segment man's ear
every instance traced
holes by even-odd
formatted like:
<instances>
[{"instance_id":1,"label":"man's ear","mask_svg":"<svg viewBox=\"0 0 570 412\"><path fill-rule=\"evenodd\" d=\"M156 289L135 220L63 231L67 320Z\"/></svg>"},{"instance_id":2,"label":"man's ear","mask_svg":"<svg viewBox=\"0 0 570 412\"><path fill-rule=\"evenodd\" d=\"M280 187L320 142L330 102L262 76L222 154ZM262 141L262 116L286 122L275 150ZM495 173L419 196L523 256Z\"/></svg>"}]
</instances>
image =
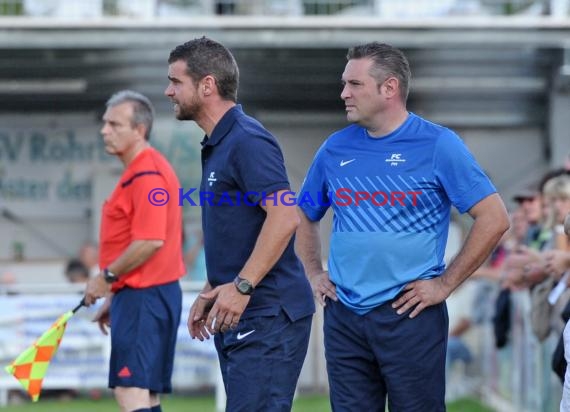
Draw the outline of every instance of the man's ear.
<instances>
[{"instance_id":1,"label":"man's ear","mask_svg":"<svg viewBox=\"0 0 570 412\"><path fill-rule=\"evenodd\" d=\"M145 125L141 123L141 124L136 125L135 129L139 135L140 134L143 138L145 140L146 140L145 136L147 132L147 129Z\"/></svg>"},{"instance_id":2,"label":"man's ear","mask_svg":"<svg viewBox=\"0 0 570 412\"><path fill-rule=\"evenodd\" d=\"M216 80L212 75L207 75L200 81L199 88L201 94L205 96L208 96L212 94L217 91L217 87Z\"/></svg>"},{"instance_id":3,"label":"man's ear","mask_svg":"<svg viewBox=\"0 0 570 412\"><path fill-rule=\"evenodd\" d=\"M396 97L399 93L399 80L395 77L390 77L384 81L380 86L381 89L388 98Z\"/></svg>"}]
</instances>

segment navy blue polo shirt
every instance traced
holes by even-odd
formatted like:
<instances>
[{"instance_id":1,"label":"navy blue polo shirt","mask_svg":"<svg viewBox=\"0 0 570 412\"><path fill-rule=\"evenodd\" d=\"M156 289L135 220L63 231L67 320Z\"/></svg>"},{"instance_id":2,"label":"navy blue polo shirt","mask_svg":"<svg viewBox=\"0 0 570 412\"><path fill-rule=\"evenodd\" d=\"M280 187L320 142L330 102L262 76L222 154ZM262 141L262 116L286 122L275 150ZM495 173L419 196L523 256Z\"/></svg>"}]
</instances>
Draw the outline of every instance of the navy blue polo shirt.
<instances>
[{"instance_id":1,"label":"navy blue polo shirt","mask_svg":"<svg viewBox=\"0 0 570 412\"><path fill-rule=\"evenodd\" d=\"M211 136L202 142L202 178L200 192L206 263L209 283L214 287L231 282L242 269L252 252L267 214L259 205L260 200L267 194L290 189L281 150L275 138L256 120L244 114L240 105L236 105L225 114L214 129ZM293 237L278 261L257 286L242 318L277 315L282 308L292 321L313 314L315 309L311 289L300 262L295 253Z\"/></svg>"}]
</instances>

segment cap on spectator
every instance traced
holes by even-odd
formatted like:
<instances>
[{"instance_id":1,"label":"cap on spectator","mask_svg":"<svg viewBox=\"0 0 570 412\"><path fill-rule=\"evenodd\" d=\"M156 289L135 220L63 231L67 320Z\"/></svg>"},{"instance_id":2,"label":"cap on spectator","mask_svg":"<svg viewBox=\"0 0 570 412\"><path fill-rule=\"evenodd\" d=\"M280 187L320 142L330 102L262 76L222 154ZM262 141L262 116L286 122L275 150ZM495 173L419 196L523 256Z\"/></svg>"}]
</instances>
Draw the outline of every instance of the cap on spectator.
<instances>
[{"instance_id":1,"label":"cap on spectator","mask_svg":"<svg viewBox=\"0 0 570 412\"><path fill-rule=\"evenodd\" d=\"M528 184L515 192L512 198L514 202L520 203L525 200L529 200L533 199L539 195L540 195L540 191L536 183Z\"/></svg>"}]
</instances>

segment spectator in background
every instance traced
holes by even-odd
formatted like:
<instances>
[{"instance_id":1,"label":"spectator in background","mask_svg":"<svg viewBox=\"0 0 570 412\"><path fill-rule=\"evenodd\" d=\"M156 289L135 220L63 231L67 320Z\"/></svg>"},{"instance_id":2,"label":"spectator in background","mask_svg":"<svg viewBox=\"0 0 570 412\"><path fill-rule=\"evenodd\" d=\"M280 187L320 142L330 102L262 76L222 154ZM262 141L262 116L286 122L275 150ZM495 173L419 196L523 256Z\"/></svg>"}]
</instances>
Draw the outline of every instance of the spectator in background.
<instances>
[{"instance_id":1,"label":"spectator in background","mask_svg":"<svg viewBox=\"0 0 570 412\"><path fill-rule=\"evenodd\" d=\"M540 252L549 248L552 240L552 232L547 224L548 207L548 198L543 197L543 190L545 183L559 171L549 171L537 182L530 183L514 195L513 199L522 211L528 227L524 241L510 253L505 262L505 276L503 280L504 286L512 290L520 290L541 282L547 276L541 265L534 265L540 258Z\"/></svg>"},{"instance_id":2,"label":"spectator in background","mask_svg":"<svg viewBox=\"0 0 570 412\"><path fill-rule=\"evenodd\" d=\"M538 213L538 204L535 200L529 201L521 200L521 206L525 210L529 226L529 230L525 242L525 247L518 248L515 253L510 255L507 260L508 278L509 283L515 288L531 287L545 280L549 275L544 266L544 260L541 252L566 248L566 242L559 244L560 237L556 232L556 226L560 228L570 202L565 199L570 193L570 174L563 169L557 169L548 172L544 175L539 185L540 193L540 220L534 220Z\"/></svg>"},{"instance_id":3,"label":"spectator in background","mask_svg":"<svg viewBox=\"0 0 570 412\"><path fill-rule=\"evenodd\" d=\"M451 368L455 362L462 361L466 364L470 363L473 357L471 349L468 342L473 334L474 326L479 325L491 320L493 315L493 298L497 287L506 288L503 283L506 257L514 250L523 243L527 233L528 225L522 208L518 207L510 215L511 225L485 263L474 272L472 276L451 294L447 301L449 312L449 333L447 355L447 368Z\"/></svg>"},{"instance_id":4,"label":"spectator in background","mask_svg":"<svg viewBox=\"0 0 570 412\"><path fill-rule=\"evenodd\" d=\"M85 283L89 280L90 276L89 271L87 267L81 260L77 259L71 259L67 264L65 270L65 276L67 280L71 283Z\"/></svg>"},{"instance_id":5,"label":"spectator in background","mask_svg":"<svg viewBox=\"0 0 570 412\"><path fill-rule=\"evenodd\" d=\"M510 283L507 266L507 262L509 255L515 252L524 242L527 236L528 224L523 208L519 205L510 215L511 225L487 261L473 274L472 279L477 279L485 281L479 289L475 300L479 323L483 323L488 320L492 321L496 348L502 348L507 344L511 325L511 291L513 287ZM495 298L494 286L498 286L499 291Z\"/></svg>"},{"instance_id":6,"label":"spectator in background","mask_svg":"<svg viewBox=\"0 0 570 412\"><path fill-rule=\"evenodd\" d=\"M535 257L537 252L543 249L550 240L550 232L544 228L544 210L542 197L538 183L531 183L515 193L512 199L518 205L511 215L512 227L509 252L499 273L502 286L510 290L519 290L527 287L529 279L525 268Z\"/></svg>"},{"instance_id":7,"label":"spectator in background","mask_svg":"<svg viewBox=\"0 0 570 412\"><path fill-rule=\"evenodd\" d=\"M540 237L541 232L543 213L542 196L538 181L529 185L516 192L512 199L517 205L523 214L527 224L527 232L523 241L524 244L536 250L541 250L542 243L548 240Z\"/></svg>"},{"instance_id":8,"label":"spectator in background","mask_svg":"<svg viewBox=\"0 0 570 412\"><path fill-rule=\"evenodd\" d=\"M555 303L548 302L549 294L559 279L557 274L550 271L546 264L545 258L566 252L568 248L566 238L560 230L564 217L570 210L570 175L562 169L556 169L545 174L540 185L542 208L542 216L540 222L531 227L533 231L527 238L527 246L518 247L513 254L509 255L506 262L506 274L505 285L512 290L528 289L530 294L530 323L533 333L540 342L546 340L552 331L561 333L565 323L560 318L563 309L570 296L566 291Z\"/></svg>"},{"instance_id":9,"label":"spectator in background","mask_svg":"<svg viewBox=\"0 0 570 412\"><path fill-rule=\"evenodd\" d=\"M564 232L564 219L570 212L570 174L562 174L552 178L545 183L543 191L544 197L548 199L548 203L550 206L545 226L551 231L551 241L547 250L540 254L539 259L534 265L542 267L542 270L550 280L550 289L559 282L564 271L559 270L561 265L565 264L565 257L570 253L570 248L568 240ZM563 331L565 325L560 316L570 297L569 290L560 296L552 306L551 326L553 331L559 334Z\"/></svg>"},{"instance_id":10,"label":"spectator in background","mask_svg":"<svg viewBox=\"0 0 570 412\"><path fill-rule=\"evenodd\" d=\"M11 290L11 287L17 283L17 280L15 275L11 272L5 271L7 272L1 272L0 275L0 294L14 295L18 293L13 290Z\"/></svg>"},{"instance_id":11,"label":"spectator in background","mask_svg":"<svg viewBox=\"0 0 570 412\"><path fill-rule=\"evenodd\" d=\"M563 332L564 355L567 365L564 379L562 399L560 405L560 412L566 412L570 411L570 321L567 321ZM551 254L546 255L546 266L547 270L560 276L566 271L570 271L570 250L563 253ZM567 242L570 243L570 212L565 217L563 226L565 234L567 238ZM566 287L570 286L570 279L566 279Z\"/></svg>"}]
</instances>

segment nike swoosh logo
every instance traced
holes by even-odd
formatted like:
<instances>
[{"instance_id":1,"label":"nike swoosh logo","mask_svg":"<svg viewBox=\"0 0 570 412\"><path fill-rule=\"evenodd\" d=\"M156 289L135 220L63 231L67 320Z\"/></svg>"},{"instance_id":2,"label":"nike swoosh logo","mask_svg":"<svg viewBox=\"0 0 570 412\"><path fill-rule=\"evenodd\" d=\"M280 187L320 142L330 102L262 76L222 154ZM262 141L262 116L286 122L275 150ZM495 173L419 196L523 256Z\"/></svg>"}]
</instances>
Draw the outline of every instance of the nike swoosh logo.
<instances>
[{"instance_id":1,"label":"nike swoosh logo","mask_svg":"<svg viewBox=\"0 0 570 412\"><path fill-rule=\"evenodd\" d=\"M237 340L241 340L253 333L255 332L255 330L251 330L251 331L243 333L243 335L240 331L237 335Z\"/></svg>"},{"instance_id":2,"label":"nike swoosh logo","mask_svg":"<svg viewBox=\"0 0 570 412\"><path fill-rule=\"evenodd\" d=\"M340 165L341 167L353 162L354 161L357 159L353 159L345 161L341 160Z\"/></svg>"}]
</instances>

